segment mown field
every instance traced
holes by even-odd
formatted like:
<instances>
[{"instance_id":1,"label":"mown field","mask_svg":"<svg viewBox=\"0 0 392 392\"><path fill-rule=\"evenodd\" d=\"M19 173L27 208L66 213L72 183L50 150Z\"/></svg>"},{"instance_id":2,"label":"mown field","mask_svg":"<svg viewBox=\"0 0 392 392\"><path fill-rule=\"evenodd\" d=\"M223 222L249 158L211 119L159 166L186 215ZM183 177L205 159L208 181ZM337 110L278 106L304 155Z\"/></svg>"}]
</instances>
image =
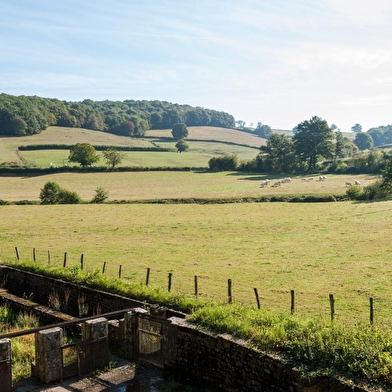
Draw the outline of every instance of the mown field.
<instances>
[{"instance_id":1,"label":"mown field","mask_svg":"<svg viewBox=\"0 0 392 392\"><path fill-rule=\"evenodd\" d=\"M144 204L108 205L0 206L0 232L1 258L6 261L16 260L14 247L18 247L22 260L32 260L32 248L36 249L37 262L47 265L47 251L51 253L51 265L62 266L64 253L67 252L67 266L78 265L83 253L85 270L103 269L103 262L107 263L106 273L117 278L120 264L123 278L143 285L147 268L151 268L150 286L166 290L168 273L173 273L172 292L193 295L194 275L198 276L200 298L227 302L227 279L233 279L234 302L255 305L253 288L258 288L261 298L262 306L269 309L290 311L290 290L295 290L298 314L329 316L329 293L334 294L336 301L336 318L365 321L368 317L369 296L375 300L375 323L391 319L390 301L392 297L389 238L392 234L392 202L366 203L338 202L334 203L249 203L214 205L172 205Z\"/></svg>"},{"instance_id":2,"label":"mown field","mask_svg":"<svg viewBox=\"0 0 392 392\"><path fill-rule=\"evenodd\" d=\"M109 201L120 200L142 200L176 198L205 198L254 197L278 195L325 194L343 195L346 191L345 181L353 182L359 180L363 187L375 181L376 177L367 175L329 175L326 181L319 181L316 175L313 181L303 181L301 177L292 177L292 182L283 184L279 187L260 187L262 181L268 177L274 182L274 178L266 175L229 172L221 172L217 173L190 171L173 172L169 171L144 171L138 172L77 173L73 172L31 176L0 176L0 199L13 202L23 200L39 201L40 191L47 181L56 181L61 187L77 192L85 202L91 200L97 188L102 187L109 192ZM276 175L275 179L280 179Z\"/></svg>"}]
</instances>

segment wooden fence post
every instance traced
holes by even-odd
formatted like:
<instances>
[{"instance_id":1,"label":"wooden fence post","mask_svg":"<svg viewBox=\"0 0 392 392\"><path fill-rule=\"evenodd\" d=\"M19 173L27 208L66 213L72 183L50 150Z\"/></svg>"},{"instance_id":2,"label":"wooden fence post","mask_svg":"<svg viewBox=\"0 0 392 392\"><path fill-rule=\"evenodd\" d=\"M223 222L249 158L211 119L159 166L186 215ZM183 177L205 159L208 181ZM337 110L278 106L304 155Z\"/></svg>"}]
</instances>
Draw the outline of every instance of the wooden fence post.
<instances>
[{"instance_id":1,"label":"wooden fence post","mask_svg":"<svg viewBox=\"0 0 392 392\"><path fill-rule=\"evenodd\" d=\"M33 248L33 260L35 263L36 259L36 250L37 249Z\"/></svg>"},{"instance_id":2,"label":"wooden fence post","mask_svg":"<svg viewBox=\"0 0 392 392\"><path fill-rule=\"evenodd\" d=\"M119 274L118 275L121 280L122 270L122 265L120 265L119 268Z\"/></svg>"},{"instance_id":3,"label":"wooden fence post","mask_svg":"<svg viewBox=\"0 0 392 392\"><path fill-rule=\"evenodd\" d=\"M63 268L67 267L66 266L67 258L67 252L64 253Z\"/></svg>"},{"instance_id":4,"label":"wooden fence post","mask_svg":"<svg viewBox=\"0 0 392 392\"><path fill-rule=\"evenodd\" d=\"M49 249L47 253L48 259L48 266L50 263L50 253Z\"/></svg>"},{"instance_id":5,"label":"wooden fence post","mask_svg":"<svg viewBox=\"0 0 392 392\"><path fill-rule=\"evenodd\" d=\"M149 284L150 272L150 268L147 268L146 277L146 286L150 285Z\"/></svg>"},{"instance_id":6,"label":"wooden fence post","mask_svg":"<svg viewBox=\"0 0 392 392\"><path fill-rule=\"evenodd\" d=\"M196 274L194 277L194 294L196 297L197 299L198 295L198 277Z\"/></svg>"},{"instance_id":7,"label":"wooden fence post","mask_svg":"<svg viewBox=\"0 0 392 392\"><path fill-rule=\"evenodd\" d=\"M295 294L294 290L291 290L291 314L294 314L295 310Z\"/></svg>"},{"instance_id":8,"label":"wooden fence post","mask_svg":"<svg viewBox=\"0 0 392 392\"><path fill-rule=\"evenodd\" d=\"M20 260L20 256L19 251L17 247L15 247L16 256L18 261Z\"/></svg>"},{"instance_id":9,"label":"wooden fence post","mask_svg":"<svg viewBox=\"0 0 392 392\"><path fill-rule=\"evenodd\" d=\"M105 274L106 268L106 260L103 264L102 273L103 274Z\"/></svg>"},{"instance_id":10,"label":"wooden fence post","mask_svg":"<svg viewBox=\"0 0 392 392\"><path fill-rule=\"evenodd\" d=\"M369 300L370 304L370 324L373 325L374 312L373 303L373 299L371 296Z\"/></svg>"},{"instance_id":11,"label":"wooden fence post","mask_svg":"<svg viewBox=\"0 0 392 392\"><path fill-rule=\"evenodd\" d=\"M81 258L80 263L81 270L83 270L84 266L84 254L81 254Z\"/></svg>"},{"instance_id":12,"label":"wooden fence post","mask_svg":"<svg viewBox=\"0 0 392 392\"><path fill-rule=\"evenodd\" d=\"M333 294L331 294L329 295L330 303L331 319L332 322L334 320L335 308L334 304L335 302Z\"/></svg>"},{"instance_id":13,"label":"wooden fence post","mask_svg":"<svg viewBox=\"0 0 392 392\"><path fill-rule=\"evenodd\" d=\"M171 271L168 275L168 292L172 291L171 290L172 280L172 274Z\"/></svg>"},{"instance_id":14,"label":"wooden fence post","mask_svg":"<svg viewBox=\"0 0 392 392\"><path fill-rule=\"evenodd\" d=\"M228 279L228 301L230 305L232 302L232 280L230 279Z\"/></svg>"},{"instance_id":15,"label":"wooden fence post","mask_svg":"<svg viewBox=\"0 0 392 392\"><path fill-rule=\"evenodd\" d=\"M256 297L257 306L259 310L261 308L259 296L257 288L254 288L254 292Z\"/></svg>"}]
</instances>

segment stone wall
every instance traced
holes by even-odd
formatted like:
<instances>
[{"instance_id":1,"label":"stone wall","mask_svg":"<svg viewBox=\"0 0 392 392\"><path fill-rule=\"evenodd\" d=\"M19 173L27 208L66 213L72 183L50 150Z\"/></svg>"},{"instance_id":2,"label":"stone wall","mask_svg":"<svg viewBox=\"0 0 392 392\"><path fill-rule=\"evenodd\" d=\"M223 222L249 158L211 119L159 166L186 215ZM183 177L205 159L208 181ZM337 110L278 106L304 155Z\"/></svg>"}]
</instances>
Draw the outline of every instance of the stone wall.
<instances>
[{"instance_id":1,"label":"stone wall","mask_svg":"<svg viewBox=\"0 0 392 392\"><path fill-rule=\"evenodd\" d=\"M215 387L227 392L255 391L276 392L362 392L370 390L342 382L336 379L325 377L307 379L288 361L276 355L259 351L248 347L245 342L228 335L216 335L200 329L186 321L183 314L168 310L164 313L154 314L154 307L150 307L150 316L144 308L146 303L92 289L8 267L0 266L0 278L1 286L16 295L23 296L32 296L36 302L47 304L49 292L56 291L62 294L69 292L70 296L68 305L69 313L78 316L78 298L83 295L90 308L99 307L102 314L122 309L136 308L126 315L125 319L109 324L110 335L116 336L116 340L122 340L123 349L128 346L127 350L132 359L138 359L137 327L139 324L138 317L162 320L162 342L163 366L167 371L181 374L197 380L202 380Z\"/></svg>"},{"instance_id":2,"label":"stone wall","mask_svg":"<svg viewBox=\"0 0 392 392\"><path fill-rule=\"evenodd\" d=\"M127 308L150 306L144 302L121 296L81 286L71 283L26 271L20 270L16 268L5 266L0 266L0 287L5 289L10 293L23 298L30 299L36 303L46 306L49 306L49 296L54 293L58 294L61 306L61 311L75 317L82 317L106 313ZM167 310L167 316L186 317L183 313L172 310ZM80 307L84 307L85 313L81 314Z\"/></svg>"},{"instance_id":3,"label":"stone wall","mask_svg":"<svg viewBox=\"0 0 392 392\"><path fill-rule=\"evenodd\" d=\"M349 383L345 383L339 380L327 377L311 378L303 378L300 371L287 361L277 355L261 352L246 346L245 342L226 334L214 335L207 331L203 331L188 323L183 319L172 317L167 327L170 331L166 333L165 350L164 368L180 374L186 374L200 380L204 380L226 392L254 391L275 392L363 392L369 390Z\"/></svg>"}]
</instances>

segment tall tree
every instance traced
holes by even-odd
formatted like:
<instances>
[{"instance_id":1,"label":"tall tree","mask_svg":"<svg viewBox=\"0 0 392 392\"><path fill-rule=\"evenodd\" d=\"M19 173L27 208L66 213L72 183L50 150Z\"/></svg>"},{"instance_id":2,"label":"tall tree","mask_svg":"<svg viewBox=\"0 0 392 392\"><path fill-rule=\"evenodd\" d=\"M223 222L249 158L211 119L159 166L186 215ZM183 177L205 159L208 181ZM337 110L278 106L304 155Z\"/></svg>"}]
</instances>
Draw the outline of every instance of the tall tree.
<instances>
[{"instance_id":1,"label":"tall tree","mask_svg":"<svg viewBox=\"0 0 392 392\"><path fill-rule=\"evenodd\" d=\"M69 162L75 162L80 163L81 166L84 167L91 165L96 162L99 161L100 157L95 149L91 144L87 143L78 143L70 149L70 153L68 158Z\"/></svg>"},{"instance_id":2,"label":"tall tree","mask_svg":"<svg viewBox=\"0 0 392 392\"><path fill-rule=\"evenodd\" d=\"M263 138L267 139L272 135L272 131L271 127L265 124L263 124L259 122L254 132L259 136Z\"/></svg>"},{"instance_id":3,"label":"tall tree","mask_svg":"<svg viewBox=\"0 0 392 392\"><path fill-rule=\"evenodd\" d=\"M188 135L188 131L187 127L185 123L175 123L172 129L172 134L173 138L178 139L183 139L187 137Z\"/></svg>"},{"instance_id":4,"label":"tall tree","mask_svg":"<svg viewBox=\"0 0 392 392\"><path fill-rule=\"evenodd\" d=\"M124 155L125 154L113 148L110 148L104 151L103 150L103 155L106 162L108 166L112 169L113 169L122 162Z\"/></svg>"},{"instance_id":5,"label":"tall tree","mask_svg":"<svg viewBox=\"0 0 392 392\"><path fill-rule=\"evenodd\" d=\"M335 161L340 158L344 157L344 148L345 144L344 137L341 131L337 131L335 134L336 141L335 146L335 155L334 157Z\"/></svg>"},{"instance_id":6,"label":"tall tree","mask_svg":"<svg viewBox=\"0 0 392 392\"><path fill-rule=\"evenodd\" d=\"M366 132L367 133L362 132L358 132L360 133L357 133L355 138L354 141L355 145L361 150L365 150L369 149L373 147L373 140L371 136Z\"/></svg>"},{"instance_id":7,"label":"tall tree","mask_svg":"<svg viewBox=\"0 0 392 392\"><path fill-rule=\"evenodd\" d=\"M351 127L351 130L356 133L362 132L362 126L358 123L355 124L355 125Z\"/></svg>"},{"instance_id":8,"label":"tall tree","mask_svg":"<svg viewBox=\"0 0 392 392\"><path fill-rule=\"evenodd\" d=\"M317 169L316 168L317 163L320 158L332 158L334 155L334 146L333 142L334 138L334 134L328 125L326 121L317 116L313 116L310 120L303 121L297 125L298 132L293 136L294 146L297 154L301 161L305 162L309 171Z\"/></svg>"},{"instance_id":9,"label":"tall tree","mask_svg":"<svg viewBox=\"0 0 392 392\"><path fill-rule=\"evenodd\" d=\"M263 159L263 166L267 171L284 172L290 172L293 167L295 159L292 139L282 134L273 133L267 141L266 145L260 147L260 154Z\"/></svg>"}]
</instances>

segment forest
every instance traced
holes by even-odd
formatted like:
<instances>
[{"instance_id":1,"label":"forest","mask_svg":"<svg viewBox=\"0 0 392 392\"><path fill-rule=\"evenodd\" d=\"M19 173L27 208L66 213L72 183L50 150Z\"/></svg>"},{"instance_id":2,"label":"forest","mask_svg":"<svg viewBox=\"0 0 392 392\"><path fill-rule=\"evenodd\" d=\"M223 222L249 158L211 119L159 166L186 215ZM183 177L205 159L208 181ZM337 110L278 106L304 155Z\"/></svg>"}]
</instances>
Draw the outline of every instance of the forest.
<instances>
[{"instance_id":1,"label":"forest","mask_svg":"<svg viewBox=\"0 0 392 392\"><path fill-rule=\"evenodd\" d=\"M14 96L2 93L0 97L0 136L20 136L37 134L48 127L54 125L68 127L79 127L106 132L123 136L143 136L146 130L153 129L171 128L175 123L184 123L188 126L212 126L228 128L235 127L235 118L228 113L204 108L170 103L165 101L130 100L120 101L95 101L87 99L80 102L69 102L56 99L33 96Z\"/></svg>"}]
</instances>

